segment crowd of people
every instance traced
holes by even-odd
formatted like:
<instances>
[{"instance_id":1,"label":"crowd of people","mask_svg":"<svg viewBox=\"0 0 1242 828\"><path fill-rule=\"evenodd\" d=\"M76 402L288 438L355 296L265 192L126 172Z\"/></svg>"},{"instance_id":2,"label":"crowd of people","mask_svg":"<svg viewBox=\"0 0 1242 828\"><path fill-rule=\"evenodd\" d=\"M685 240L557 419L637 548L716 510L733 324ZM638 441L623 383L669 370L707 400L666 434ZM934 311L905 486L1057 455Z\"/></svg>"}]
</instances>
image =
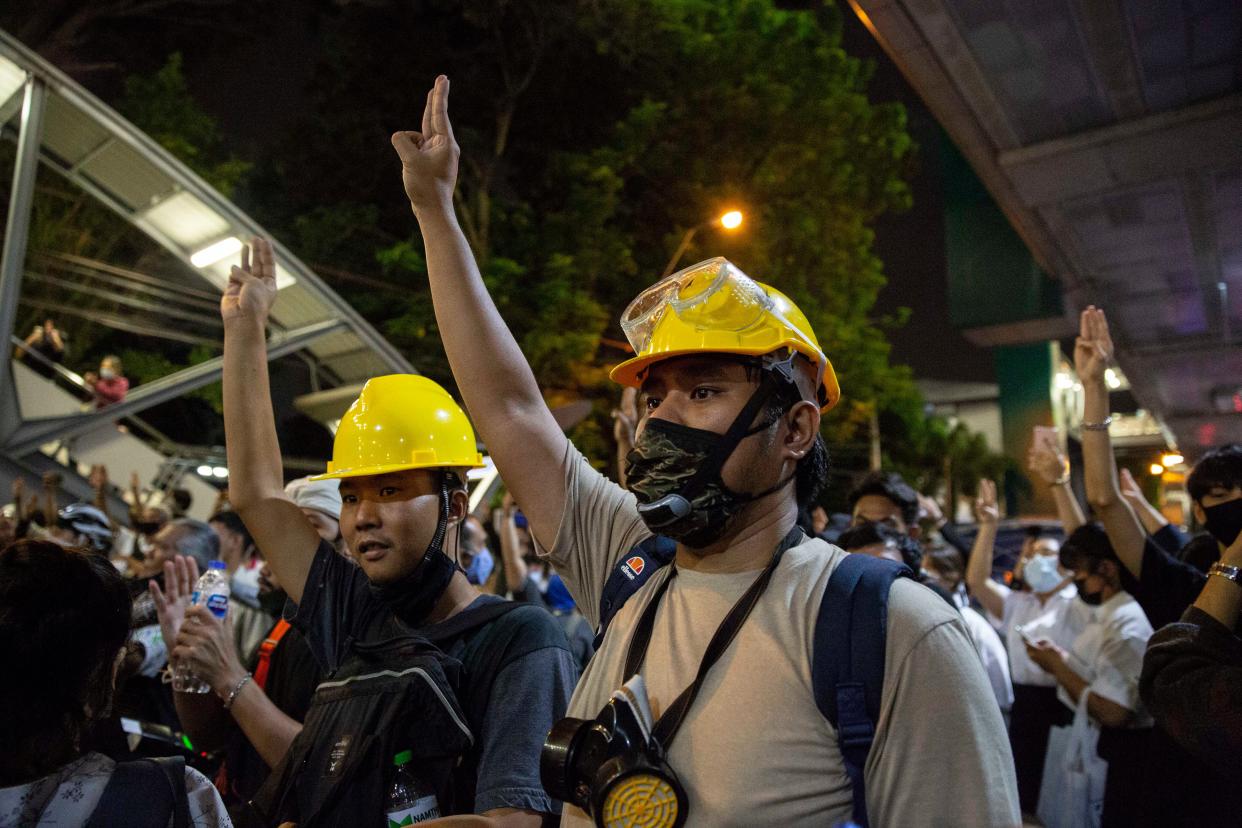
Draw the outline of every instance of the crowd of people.
<instances>
[{"instance_id":1,"label":"crowd of people","mask_svg":"<svg viewBox=\"0 0 1242 828\"><path fill-rule=\"evenodd\" d=\"M1001 508L995 483L980 480L972 531L893 472L874 471L855 483L842 516L817 506L830 462L819 424L843 392L804 314L784 295L718 258L684 270L642 292L621 317L634 354L610 374L625 390L616 413L617 480L599 471L571 443L550 413L528 364L492 300L452 211L458 151L447 115L448 80L436 79L420 131L393 135L406 192L425 242L434 313L465 410L438 384L413 374L372 378L340 422L324 473L286 481L268 385L266 323L277 296L273 247L261 238L244 249L222 298L228 487L206 522L188 518L185 492L152 499L133 476L127 515L109 515L107 470L92 470L96 499L59 508L56 477L31 497L19 480L0 521L0 655L11 678L0 689L0 825L650 825L949 825L1234 825L1229 784L1241 752L1242 445L1221 446L1202 456L1187 481L1201 535L1190 540L1149 503L1113 457L1105 371L1114 355L1103 311L1084 310L1073 361L1084 388L1083 473L1089 515L1075 495L1069 466L1055 432L1036 430L1027 466L1056 501L1060 528L1027 532L1013 567L998 566ZM503 478L503 493L471 510L467 472L482 465L480 437ZM209 569L228 583L227 612L199 594Z\"/></svg>"}]
</instances>

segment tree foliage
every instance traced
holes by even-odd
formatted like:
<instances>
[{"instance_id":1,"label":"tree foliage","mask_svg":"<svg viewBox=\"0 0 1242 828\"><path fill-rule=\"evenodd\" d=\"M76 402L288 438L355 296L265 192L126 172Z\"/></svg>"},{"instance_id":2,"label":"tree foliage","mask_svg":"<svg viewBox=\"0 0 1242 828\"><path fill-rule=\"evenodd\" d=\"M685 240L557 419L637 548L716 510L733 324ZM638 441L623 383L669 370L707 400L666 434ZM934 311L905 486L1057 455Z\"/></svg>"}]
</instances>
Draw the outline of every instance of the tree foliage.
<instances>
[{"instance_id":1,"label":"tree foliage","mask_svg":"<svg viewBox=\"0 0 1242 828\"><path fill-rule=\"evenodd\" d=\"M867 93L871 67L842 50L840 7L831 1L784 10L773 0L348 0L306 7L318 31L312 108L292 134L273 135L250 166L227 152L214 120L194 105L177 53L158 72L127 81L121 107L128 116L215 186L236 198L315 268L425 373L452 385L430 301L421 241L404 197L388 137L394 130L418 127L426 89L440 71L453 78L451 112L463 155L456 208L492 294L553 404L583 395L595 402L595 413L572 435L587 455L604 464L612 455L607 416L616 396L606 369L625 356L617 318L632 296L656 279L687 232L697 229L680 265L719 254L789 295L808 315L842 382L843 402L825 420L825 433L845 470L865 468L871 425L878 417L888 462L904 470L943 468L944 451L962 459L948 474L991 464L978 439L925 415L908 368L891 364L886 333L903 318L876 318L874 306L885 279L871 230L878 216L911 206L907 176L917 157L900 104L874 102ZM734 206L746 215L741 232L729 235L703 222ZM942 481L934 471L916 478L931 488Z\"/></svg>"}]
</instances>

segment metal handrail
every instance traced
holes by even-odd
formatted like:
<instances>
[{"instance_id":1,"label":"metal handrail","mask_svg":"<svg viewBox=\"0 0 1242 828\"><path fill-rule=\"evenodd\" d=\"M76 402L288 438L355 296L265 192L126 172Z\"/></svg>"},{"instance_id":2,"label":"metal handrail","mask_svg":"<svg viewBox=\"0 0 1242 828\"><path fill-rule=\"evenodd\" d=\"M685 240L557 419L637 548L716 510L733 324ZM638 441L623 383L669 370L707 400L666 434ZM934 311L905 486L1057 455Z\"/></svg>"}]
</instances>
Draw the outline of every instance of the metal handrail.
<instances>
[{"instance_id":1,"label":"metal handrail","mask_svg":"<svg viewBox=\"0 0 1242 828\"><path fill-rule=\"evenodd\" d=\"M26 357L31 357L40 364L52 370L58 377L71 386L84 402L94 399L94 394L82 376L45 356L27 345L24 341L15 335L10 336L12 344L23 352ZM171 456L177 453L178 444L144 420L134 414L124 418L124 420L146 435L157 447L159 451L167 456Z\"/></svg>"}]
</instances>

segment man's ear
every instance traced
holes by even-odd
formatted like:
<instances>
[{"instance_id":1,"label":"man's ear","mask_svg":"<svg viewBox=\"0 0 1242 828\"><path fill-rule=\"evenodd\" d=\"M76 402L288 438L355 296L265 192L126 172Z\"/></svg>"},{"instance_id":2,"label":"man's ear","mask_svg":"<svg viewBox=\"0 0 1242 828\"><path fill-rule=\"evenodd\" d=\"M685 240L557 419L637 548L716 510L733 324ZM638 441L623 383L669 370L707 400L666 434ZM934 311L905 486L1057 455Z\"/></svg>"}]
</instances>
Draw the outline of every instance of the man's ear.
<instances>
[{"instance_id":1,"label":"man's ear","mask_svg":"<svg viewBox=\"0 0 1242 828\"><path fill-rule=\"evenodd\" d=\"M819 408L813 403L803 400L793 405L785 415L786 431L783 446L786 456L799 460L810 452L819 433L821 417Z\"/></svg>"},{"instance_id":2,"label":"man's ear","mask_svg":"<svg viewBox=\"0 0 1242 828\"><path fill-rule=\"evenodd\" d=\"M1204 509L1197 500L1193 502L1192 509L1197 525L1201 526L1206 523L1206 514Z\"/></svg>"},{"instance_id":3,"label":"man's ear","mask_svg":"<svg viewBox=\"0 0 1242 828\"><path fill-rule=\"evenodd\" d=\"M1101 560L1098 566L1096 573L1111 583L1120 581L1120 570L1117 561L1109 560Z\"/></svg>"},{"instance_id":4,"label":"man's ear","mask_svg":"<svg viewBox=\"0 0 1242 828\"><path fill-rule=\"evenodd\" d=\"M469 512L469 498L467 492L462 489L457 489L450 492L449 514L448 519L450 524L455 524L461 522Z\"/></svg>"}]
</instances>

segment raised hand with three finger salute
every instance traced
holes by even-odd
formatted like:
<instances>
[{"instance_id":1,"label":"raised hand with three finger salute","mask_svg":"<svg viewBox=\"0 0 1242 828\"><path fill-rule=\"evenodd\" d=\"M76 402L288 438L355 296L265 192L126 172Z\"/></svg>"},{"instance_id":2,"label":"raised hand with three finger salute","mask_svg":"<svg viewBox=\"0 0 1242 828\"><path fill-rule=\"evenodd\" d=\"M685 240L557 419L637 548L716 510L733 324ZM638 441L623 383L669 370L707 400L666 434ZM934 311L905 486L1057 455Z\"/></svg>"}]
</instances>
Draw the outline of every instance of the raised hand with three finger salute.
<instances>
[{"instance_id":1,"label":"raised hand with three finger salute","mask_svg":"<svg viewBox=\"0 0 1242 828\"><path fill-rule=\"evenodd\" d=\"M455 140L448 114L449 79L440 74L428 94L422 120L421 131L401 131L392 135L391 141L402 163L402 177L406 193L415 212L428 207L447 207L451 210L453 193L458 171L459 148Z\"/></svg>"},{"instance_id":2,"label":"raised hand with three finger salute","mask_svg":"<svg viewBox=\"0 0 1242 828\"><path fill-rule=\"evenodd\" d=\"M1114 359L1114 346L1104 311L1094 306L1090 306L1080 314L1080 332L1075 344L1074 357L1075 369L1081 382L1085 383L1103 380L1107 369Z\"/></svg>"},{"instance_id":3,"label":"raised hand with three finger salute","mask_svg":"<svg viewBox=\"0 0 1242 828\"><path fill-rule=\"evenodd\" d=\"M224 322L252 318L265 323L276 298L277 291L274 256L271 243L263 238L255 237L249 246L244 246L241 253L241 265L231 267L228 283L221 299L221 315Z\"/></svg>"}]
</instances>

